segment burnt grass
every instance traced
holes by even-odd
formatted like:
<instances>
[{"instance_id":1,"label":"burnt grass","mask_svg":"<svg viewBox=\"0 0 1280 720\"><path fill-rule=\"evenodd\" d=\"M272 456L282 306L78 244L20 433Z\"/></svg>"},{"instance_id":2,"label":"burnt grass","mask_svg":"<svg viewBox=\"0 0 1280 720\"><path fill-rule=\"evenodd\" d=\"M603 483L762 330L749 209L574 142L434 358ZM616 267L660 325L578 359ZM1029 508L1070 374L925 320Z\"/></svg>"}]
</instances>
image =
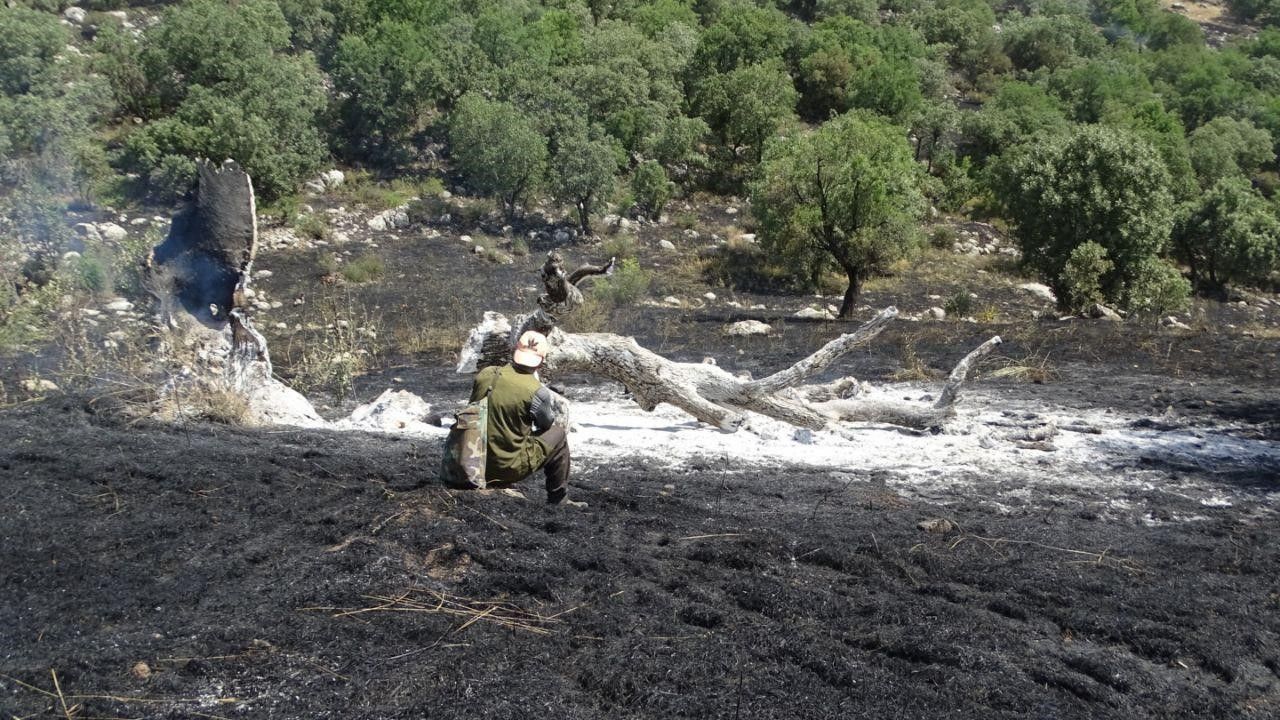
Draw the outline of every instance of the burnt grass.
<instances>
[{"instance_id":1,"label":"burnt grass","mask_svg":"<svg viewBox=\"0 0 1280 720\"><path fill-rule=\"evenodd\" d=\"M876 472L730 466L699 459L672 470L634 462L580 469L570 492L587 510L545 506L536 480L523 484L529 499L438 488L439 441L365 434L129 421L107 399L68 394L0 411L0 715L7 717L588 718L1270 718L1280 714L1280 557L1274 473L1220 477L1200 467L1166 470L1248 490L1233 507L1206 506L1156 489L1127 491L1132 513L1103 512L1107 491L1060 487L1052 500L998 508L983 495L1002 480L983 477L939 499L900 492ZM1182 421L1276 441L1276 339L1226 330L1213 308L1197 332L1170 335L1149 324L1100 325L1080 322L899 323L841 370L883 382L917 357L934 377L991 334L1005 334L1009 358L1052 358L1053 372L1038 385L977 378L992 393L1158 416L1172 408ZM614 327L679 360L715 354L728 368L755 372L782 367L852 324L803 322L789 317L806 299L714 289L770 310L615 308ZM507 267L484 263L455 241L426 253L420 240L379 239L392 271L383 283L359 290L361 302L405 323L431 322L433 309L458 306L459 323L477 320L482 309L519 310L545 247ZM396 379L435 402L461 399L467 385L444 351L389 349L356 386L363 400ZM277 272L266 285L275 298L317 292L306 252L281 252L258 261ZM923 309L952 288L909 281L868 292L867 305ZM429 259L438 276L467 279L465 302L417 277L407 247ZM718 327L748 316L780 324L774 338L725 341ZM665 274L651 294L679 291L678 281ZM1013 292L993 291L983 302L1017 304ZM934 518L952 523L945 533L920 528Z\"/></svg>"}]
</instances>

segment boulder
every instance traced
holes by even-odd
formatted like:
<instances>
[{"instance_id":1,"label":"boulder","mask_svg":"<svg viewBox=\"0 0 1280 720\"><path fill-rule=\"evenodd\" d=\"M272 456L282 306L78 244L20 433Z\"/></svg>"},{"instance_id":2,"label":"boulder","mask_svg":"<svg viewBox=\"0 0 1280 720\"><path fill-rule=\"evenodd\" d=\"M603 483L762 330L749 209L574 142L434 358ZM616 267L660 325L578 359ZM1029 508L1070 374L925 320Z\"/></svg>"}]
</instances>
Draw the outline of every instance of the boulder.
<instances>
[{"instance_id":1,"label":"boulder","mask_svg":"<svg viewBox=\"0 0 1280 720\"><path fill-rule=\"evenodd\" d=\"M723 334L732 337L767 335L772 331L772 327L766 323L756 320L743 320L724 327Z\"/></svg>"},{"instance_id":2,"label":"boulder","mask_svg":"<svg viewBox=\"0 0 1280 720\"><path fill-rule=\"evenodd\" d=\"M682 306L682 303L680 299L673 296L668 296L663 299L663 303L671 306L678 307Z\"/></svg>"},{"instance_id":3,"label":"boulder","mask_svg":"<svg viewBox=\"0 0 1280 720\"><path fill-rule=\"evenodd\" d=\"M79 25L83 25L87 16L87 11L80 7L72 6L65 9L62 14L65 19L74 24Z\"/></svg>"},{"instance_id":4,"label":"boulder","mask_svg":"<svg viewBox=\"0 0 1280 720\"><path fill-rule=\"evenodd\" d=\"M670 252L676 250L676 246L670 241L665 239L659 240L658 247L663 250Z\"/></svg>"},{"instance_id":5,"label":"boulder","mask_svg":"<svg viewBox=\"0 0 1280 720\"><path fill-rule=\"evenodd\" d=\"M937 320L942 320L946 318L947 314L943 308L934 306L936 307L931 307L925 312L925 316Z\"/></svg>"},{"instance_id":6,"label":"boulder","mask_svg":"<svg viewBox=\"0 0 1280 720\"><path fill-rule=\"evenodd\" d=\"M118 224L111 222L97 224L97 231L103 239L112 242L120 242L126 239L128 235L127 231Z\"/></svg>"},{"instance_id":7,"label":"boulder","mask_svg":"<svg viewBox=\"0 0 1280 720\"><path fill-rule=\"evenodd\" d=\"M1091 318L1104 320L1112 322L1123 322L1123 318L1114 310L1106 306L1099 303L1095 303L1086 310L1086 315Z\"/></svg>"},{"instance_id":8,"label":"boulder","mask_svg":"<svg viewBox=\"0 0 1280 720\"><path fill-rule=\"evenodd\" d=\"M78 236L87 242L100 242L102 239L101 233L96 225L92 223L78 223L74 225L74 230Z\"/></svg>"},{"instance_id":9,"label":"boulder","mask_svg":"<svg viewBox=\"0 0 1280 720\"><path fill-rule=\"evenodd\" d=\"M714 302L717 298L716 294L712 292L707 292L703 294L703 298L709 302Z\"/></svg>"},{"instance_id":10,"label":"boulder","mask_svg":"<svg viewBox=\"0 0 1280 720\"><path fill-rule=\"evenodd\" d=\"M1032 295L1047 301L1056 303L1057 299L1053 292L1048 286L1038 283L1026 283L1018 285L1018 289L1022 290Z\"/></svg>"},{"instance_id":11,"label":"boulder","mask_svg":"<svg viewBox=\"0 0 1280 720\"><path fill-rule=\"evenodd\" d=\"M48 392L55 392L59 389L56 384L48 380L40 378L30 378L22 381L22 388L27 392L33 394Z\"/></svg>"},{"instance_id":12,"label":"boulder","mask_svg":"<svg viewBox=\"0 0 1280 720\"><path fill-rule=\"evenodd\" d=\"M804 308L794 314L794 317L802 319L825 320L833 320L834 316L828 311L811 308Z\"/></svg>"},{"instance_id":13,"label":"boulder","mask_svg":"<svg viewBox=\"0 0 1280 720\"><path fill-rule=\"evenodd\" d=\"M334 189L339 187L345 183L345 174L340 170L332 169L321 174L320 180L326 189Z\"/></svg>"}]
</instances>

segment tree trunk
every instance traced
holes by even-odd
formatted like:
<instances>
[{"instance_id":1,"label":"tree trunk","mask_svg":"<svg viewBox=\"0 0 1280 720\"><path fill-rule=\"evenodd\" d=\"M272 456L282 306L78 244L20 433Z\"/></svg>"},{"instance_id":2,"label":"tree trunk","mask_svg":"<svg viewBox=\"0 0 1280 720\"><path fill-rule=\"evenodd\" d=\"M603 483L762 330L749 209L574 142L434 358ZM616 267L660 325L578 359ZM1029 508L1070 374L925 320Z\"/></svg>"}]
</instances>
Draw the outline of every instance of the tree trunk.
<instances>
[{"instance_id":1,"label":"tree trunk","mask_svg":"<svg viewBox=\"0 0 1280 720\"><path fill-rule=\"evenodd\" d=\"M848 319L852 315L856 301L861 292L862 284L861 274L854 268L850 266L845 266L844 268L848 281L848 285L846 289L840 310L838 316L841 319Z\"/></svg>"},{"instance_id":2,"label":"tree trunk","mask_svg":"<svg viewBox=\"0 0 1280 720\"><path fill-rule=\"evenodd\" d=\"M640 406L649 411L664 402L678 407L701 421L732 432L749 424L749 413L756 413L804 428L846 432L843 422L889 423L916 430L937 429L951 416L972 365L1001 342L997 336L975 349L956 366L936 403L929 405L884 399L878 400L832 397L833 392L843 393L858 384L848 378L828 386L806 386L799 383L831 367L838 359L877 336L897 315L896 308L887 308L855 330L834 339L808 357L783 370L758 380L737 378L714 364L673 362L639 345L633 338L609 334L571 334L555 328L553 314L542 299L564 294L564 276L557 256L544 265L544 282L549 278L548 292L540 301L544 308L513 323L498 313L486 312L484 321L473 330L463 350L458 372L474 372L480 367L507 362L516 339L526 328L546 331L552 346L544 365L550 372L585 372L613 379L626 387Z\"/></svg>"}]
</instances>

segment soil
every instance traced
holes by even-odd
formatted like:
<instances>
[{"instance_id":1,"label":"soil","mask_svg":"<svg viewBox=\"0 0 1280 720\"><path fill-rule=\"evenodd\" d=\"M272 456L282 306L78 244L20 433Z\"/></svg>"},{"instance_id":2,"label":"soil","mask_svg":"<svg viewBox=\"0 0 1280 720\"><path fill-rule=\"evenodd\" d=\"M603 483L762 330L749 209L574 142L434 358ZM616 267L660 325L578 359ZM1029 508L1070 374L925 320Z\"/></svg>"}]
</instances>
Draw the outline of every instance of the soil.
<instances>
[{"instance_id":1,"label":"soil","mask_svg":"<svg viewBox=\"0 0 1280 720\"><path fill-rule=\"evenodd\" d=\"M7 717L218 718L657 718L1263 718L1280 716L1280 479L1275 463L1233 468L1160 463L1158 452L1114 472L1143 474L1145 484L1093 488L1065 482L1010 504L1008 478L940 465L936 477L957 481L950 492L913 493L883 470L744 465L712 456L670 466L642 458L581 465L570 494L589 508L546 506L536 479L520 485L526 495L446 491L435 484L439 441L369 434L129 421L104 397L65 395L0 410L0 715ZM1156 430L1173 414L1180 427L1251 440L1273 456L1279 451L1276 312L1205 304L1196 331L1171 333L1151 324L1032 319L1011 281L973 289L1015 323L901 322L840 370L884 382L920 358L924 376L937 375L995 331L1008 337L1007 358L1049 360L1039 384L978 377L977 395L1021 407L1044 403L1145 416ZM713 355L734 370L764 371L785 366L849 324L799 321L790 314L814 299L713 289L764 312L717 306L625 309L611 319L647 345L681 360ZM511 266L487 265L456 242L380 237L380 251L405 277L370 290L400 323L424 322L454 301L417 279L414 253L449 278L468 278L463 321L490 307L514 313L545 248ZM462 398L467 386L445 351L384 353L355 390L363 400L398 380L438 404ZM271 296L286 300L316 281L303 252L261 254ZM869 290L864 302L918 312L952 291L952 285L908 281ZM780 325L774 337L728 341L718 334L723 323L751 317ZM1231 503L1206 503L1177 491L1186 481L1230 491ZM697 289L671 272L653 294ZM564 377L571 397L590 381ZM676 263L655 251L645 262Z\"/></svg>"}]
</instances>

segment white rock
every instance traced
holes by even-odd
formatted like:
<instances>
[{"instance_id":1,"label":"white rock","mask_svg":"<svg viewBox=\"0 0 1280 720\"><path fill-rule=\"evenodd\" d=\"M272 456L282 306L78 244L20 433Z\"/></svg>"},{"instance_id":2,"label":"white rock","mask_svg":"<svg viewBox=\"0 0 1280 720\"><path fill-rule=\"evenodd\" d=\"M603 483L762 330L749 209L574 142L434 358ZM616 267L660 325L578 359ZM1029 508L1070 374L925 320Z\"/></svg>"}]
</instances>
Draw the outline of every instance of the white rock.
<instances>
[{"instance_id":1,"label":"white rock","mask_svg":"<svg viewBox=\"0 0 1280 720\"><path fill-rule=\"evenodd\" d=\"M97 230L103 239L112 242L120 242L127 238L128 234L126 230L118 224L110 222L97 224Z\"/></svg>"},{"instance_id":2,"label":"white rock","mask_svg":"<svg viewBox=\"0 0 1280 720\"><path fill-rule=\"evenodd\" d=\"M633 222L626 218L620 218L618 222L618 227L623 230L628 230L632 228Z\"/></svg>"},{"instance_id":3,"label":"white rock","mask_svg":"<svg viewBox=\"0 0 1280 720\"><path fill-rule=\"evenodd\" d=\"M675 251L676 247L673 243L665 239L659 240L658 247L665 251Z\"/></svg>"},{"instance_id":4,"label":"white rock","mask_svg":"<svg viewBox=\"0 0 1280 720\"><path fill-rule=\"evenodd\" d=\"M476 244L471 251L477 255L485 253L485 249L483 245Z\"/></svg>"},{"instance_id":5,"label":"white rock","mask_svg":"<svg viewBox=\"0 0 1280 720\"><path fill-rule=\"evenodd\" d=\"M1038 283L1026 283L1018 285L1018 289L1022 290L1047 301L1056 303L1056 297L1053 292L1048 286Z\"/></svg>"},{"instance_id":6,"label":"white rock","mask_svg":"<svg viewBox=\"0 0 1280 720\"><path fill-rule=\"evenodd\" d=\"M332 169L321 174L320 179L326 189L333 189L339 187L345 183L345 174L340 170L336 169Z\"/></svg>"},{"instance_id":7,"label":"white rock","mask_svg":"<svg viewBox=\"0 0 1280 720\"><path fill-rule=\"evenodd\" d=\"M338 425L345 428L398 432L407 429L421 430L426 424L424 419L431 411L431 406L419 397L405 390L392 390L388 389L372 402L357 407L347 419L340 421Z\"/></svg>"},{"instance_id":8,"label":"white rock","mask_svg":"<svg viewBox=\"0 0 1280 720\"><path fill-rule=\"evenodd\" d=\"M129 224L132 226L144 226L150 223L150 219L143 217L139 217L131 220Z\"/></svg>"},{"instance_id":9,"label":"white rock","mask_svg":"<svg viewBox=\"0 0 1280 720\"><path fill-rule=\"evenodd\" d=\"M444 190L439 193L438 198L446 200L450 199L454 196L450 191Z\"/></svg>"},{"instance_id":10,"label":"white rock","mask_svg":"<svg viewBox=\"0 0 1280 720\"><path fill-rule=\"evenodd\" d=\"M830 320L834 319L833 315L827 311L810 308L804 308L794 314L794 317L802 319L809 319Z\"/></svg>"},{"instance_id":11,"label":"white rock","mask_svg":"<svg viewBox=\"0 0 1280 720\"><path fill-rule=\"evenodd\" d=\"M729 336L745 336L768 335L772 330L771 326L758 320L743 320L729 325L724 328L723 334Z\"/></svg>"},{"instance_id":12,"label":"white rock","mask_svg":"<svg viewBox=\"0 0 1280 720\"><path fill-rule=\"evenodd\" d=\"M663 301L665 304L673 306L678 307L682 305L682 301L674 296L668 296L663 299Z\"/></svg>"},{"instance_id":13,"label":"white rock","mask_svg":"<svg viewBox=\"0 0 1280 720\"><path fill-rule=\"evenodd\" d=\"M710 302L714 302L718 297L712 292L707 292L703 294L703 298Z\"/></svg>"},{"instance_id":14,"label":"white rock","mask_svg":"<svg viewBox=\"0 0 1280 720\"><path fill-rule=\"evenodd\" d=\"M699 233L695 230L691 229L687 229L683 231L683 235L687 238L693 240L697 240L699 237Z\"/></svg>"},{"instance_id":15,"label":"white rock","mask_svg":"<svg viewBox=\"0 0 1280 720\"><path fill-rule=\"evenodd\" d=\"M253 273L253 279L264 279L272 277L273 274L272 271L263 269L265 270L259 270Z\"/></svg>"},{"instance_id":16,"label":"white rock","mask_svg":"<svg viewBox=\"0 0 1280 720\"><path fill-rule=\"evenodd\" d=\"M101 234L97 226L91 223L78 223L74 225L74 231L81 237L89 241L101 241Z\"/></svg>"},{"instance_id":17,"label":"white rock","mask_svg":"<svg viewBox=\"0 0 1280 720\"><path fill-rule=\"evenodd\" d=\"M319 180L311 180L304 183L304 189L312 193L317 194L323 193L326 190L323 182Z\"/></svg>"},{"instance_id":18,"label":"white rock","mask_svg":"<svg viewBox=\"0 0 1280 720\"><path fill-rule=\"evenodd\" d=\"M1101 319L1113 322L1122 322L1123 318L1114 310L1099 303L1095 303L1085 311L1088 316L1095 319Z\"/></svg>"},{"instance_id":19,"label":"white rock","mask_svg":"<svg viewBox=\"0 0 1280 720\"><path fill-rule=\"evenodd\" d=\"M936 307L931 307L926 311L926 315L937 320L941 320L946 318L946 312L943 308L934 306Z\"/></svg>"},{"instance_id":20,"label":"white rock","mask_svg":"<svg viewBox=\"0 0 1280 720\"><path fill-rule=\"evenodd\" d=\"M738 214L739 210L735 207L728 207L725 209L725 213L732 216Z\"/></svg>"},{"instance_id":21,"label":"white rock","mask_svg":"<svg viewBox=\"0 0 1280 720\"><path fill-rule=\"evenodd\" d=\"M23 381L22 386L25 391L29 393L54 392L59 389L57 385L49 380L38 378L31 378Z\"/></svg>"},{"instance_id":22,"label":"white rock","mask_svg":"<svg viewBox=\"0 0 1280 720\"><path fill-rule=\"evenodd\" d=\"M473 238L469 235L460 235L460 241L465 244L473 244Z\"/></svg>"},{"instance_id":23,"label":"white rock","mask_svg":"<svg viewBox=\"0 0 1280 720\"><path fill-rule=\"evenodd\" d=\"M74 251L69 251L63 254L62 259L65 261L75 260L81 258L81 253Z\"/></svg>"},{"instance_id":24,"label":"white rock","mask_svg":"<svg viewBox=\"0 0 1280 720\"><path fill-rule=\"evenodd\" d=\"M105 14L114 18L122 23L126 22L128 18L127 12L122 10L115 10L113 11L107 11Z\"/></svg>"},{"instance_id":25,"label":"white rock","mask_svg":"<svg viewBox=\"0 0 1280 720\"><path fill-rule=\"evenodd\" d=\"M757 234L752 233L741 234L740 239L742 242L755 244L757 238Z\"/></svg>"},{"instance_id":26,"label":"white rock","mask_svg":"<svg viewBox=\"0 0 1280 720\"><path fill-rule=\"evenodd\" d=\"M128 311L133 309L133 304L124 298L115 298L103 306L106 311Z\"/></svg>"},{"instance_id":27,"label":"white rock","mask_svg":"<svg viewBox=\"0 0 1280 720\"><path fill-rule=\"evenodd\" d=\"M72 6L65 9L62 14L65 19L77 25L82 25L85 21L87 15L87 11L80 7Z\"/></svg>"},{"instance_id":28,"label":"white rock","mask_svg":"<svg viewBox=\"0 0 1280 720\"><path fill-rule=\"evenodd\" d=\"M573 234L568 229L562 228L555 231L554 238L555 242L559 244L564 244L570 242L573 238Z\"/></svg>"}]
</instances>

